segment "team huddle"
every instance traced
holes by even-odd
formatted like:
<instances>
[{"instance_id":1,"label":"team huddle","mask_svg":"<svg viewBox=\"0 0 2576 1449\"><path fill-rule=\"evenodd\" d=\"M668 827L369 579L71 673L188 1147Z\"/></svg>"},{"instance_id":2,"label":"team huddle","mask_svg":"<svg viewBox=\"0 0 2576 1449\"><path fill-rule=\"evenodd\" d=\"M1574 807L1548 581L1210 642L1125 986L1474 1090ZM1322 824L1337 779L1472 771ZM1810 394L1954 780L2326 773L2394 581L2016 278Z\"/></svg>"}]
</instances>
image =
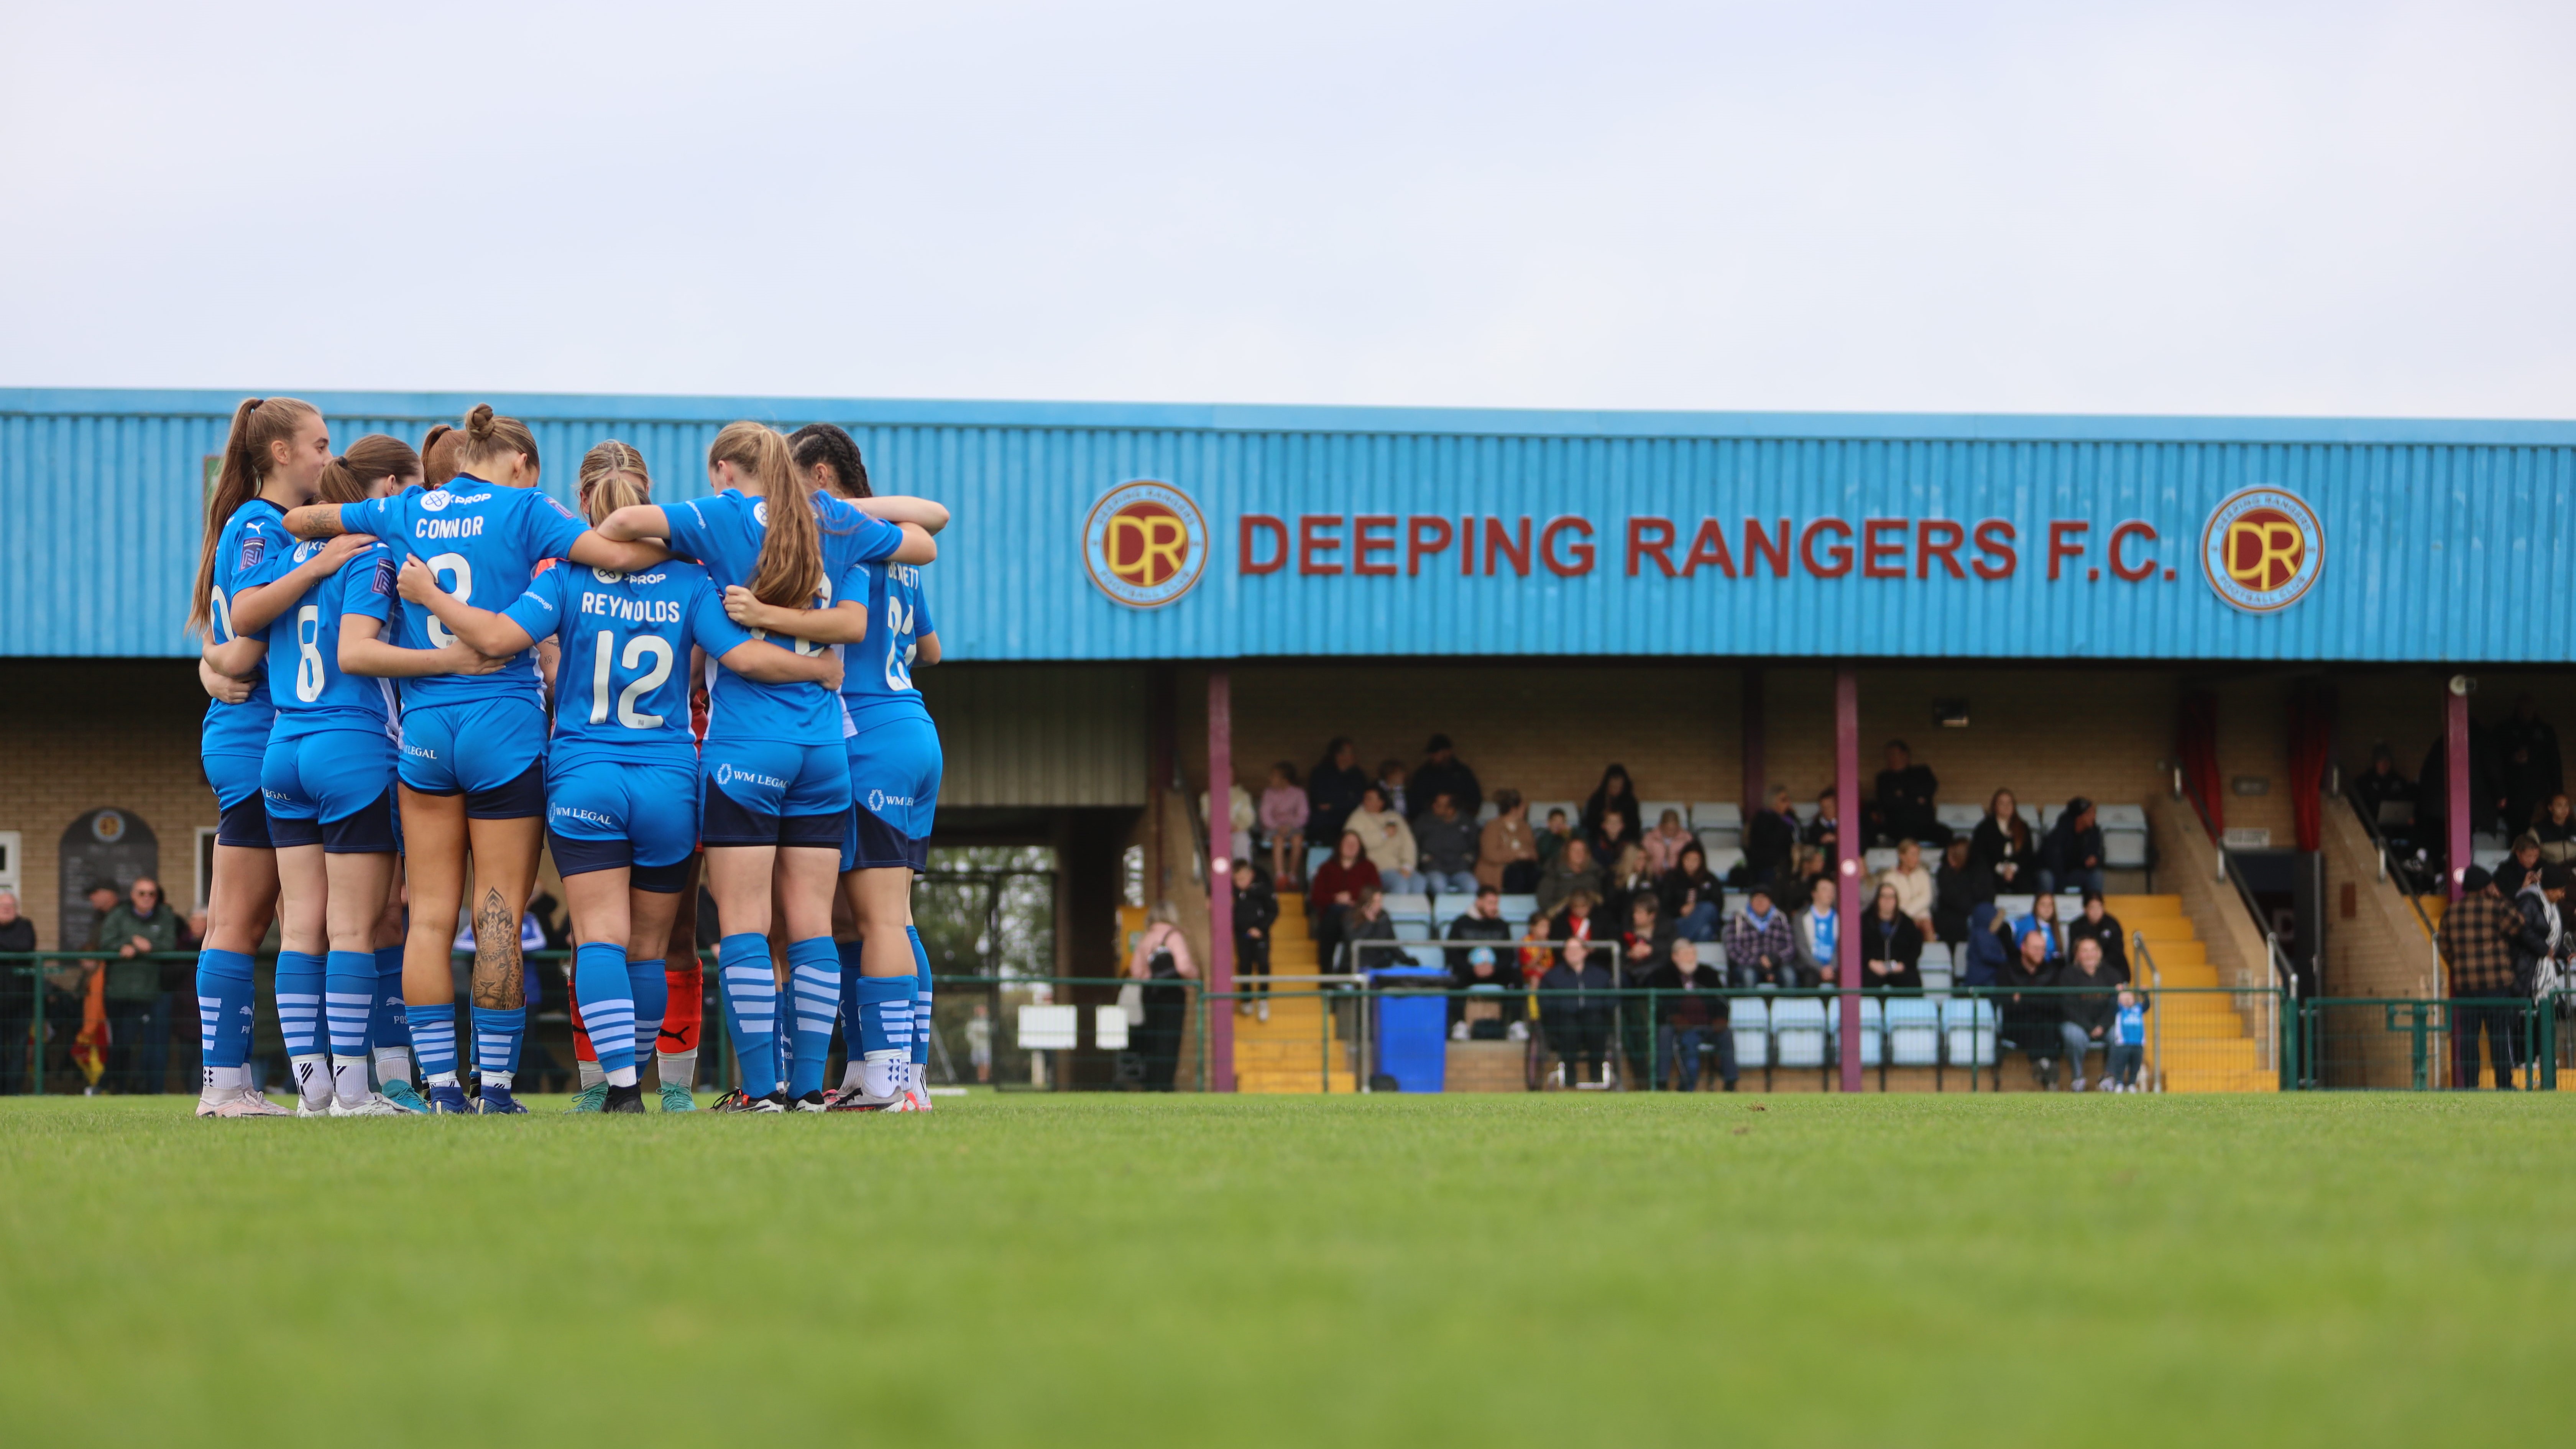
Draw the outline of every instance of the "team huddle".
<instances>
[{"instance_id":1,"label":"team huddle","mask_svg":"<svg viewBox=\"0 0 2576 1449\"><path fill-rule=\"evenodd\" d=\"M334 454L326 418L305 401L269 397L236 409L208 513L189 625L204 639L202 765L221 806L198 986L204 1070L198 1117L286 1116L253 1079L254 955L275 923L274 1008L304 1117L526 1111L512 1095L527 1015L520 921L549 847L571 912L575 1028L588 1110L643 1112L643 1067L653 1057L663 1110L691 1110L703 991L695 922L701 873L717 914L720 998L741 1081L716 1111L925 1111L931 972L909 908L941 781L941 745L910 676L941 657L922 582L949 512L926 499L873 495L856 443L837 426L727 425L708 449L709 498L657 505L642 455L613 439L592 447L579 464L579 517L537 489L541 459L531 430L485 405L413 446L373 433ZM469 1014L460 1021L452 955L461 912L473 938ZM835 1026L845 1034L847 1069L836 1090L823 1090Z\"/></svg>"}]
</instances>

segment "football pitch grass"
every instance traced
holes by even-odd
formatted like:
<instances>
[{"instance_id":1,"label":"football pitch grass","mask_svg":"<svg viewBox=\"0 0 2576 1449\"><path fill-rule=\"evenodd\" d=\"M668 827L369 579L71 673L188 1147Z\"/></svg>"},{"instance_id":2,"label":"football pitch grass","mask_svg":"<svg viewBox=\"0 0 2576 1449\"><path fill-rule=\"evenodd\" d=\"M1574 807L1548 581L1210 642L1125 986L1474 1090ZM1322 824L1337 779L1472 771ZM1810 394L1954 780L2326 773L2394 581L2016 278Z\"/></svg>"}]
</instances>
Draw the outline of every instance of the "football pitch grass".
<instances>
[{"instance_id":1,"label":"football pitch grass","mask_svg":"<svg viewBox=\"0 0 2576 1449\"><path fill-rule=\"evenodd\" d=\"M977 1096L922 1117L559 1117L382 1121L193 1122L183 1098L0 1102L0 1360L9 1443L846 1444L2286 1444L2534 1442L2569 1423L2565 1357L2576 1317L2576 1102L2554 1096L1257 1098Z\"/></svg>"}]
</instances>

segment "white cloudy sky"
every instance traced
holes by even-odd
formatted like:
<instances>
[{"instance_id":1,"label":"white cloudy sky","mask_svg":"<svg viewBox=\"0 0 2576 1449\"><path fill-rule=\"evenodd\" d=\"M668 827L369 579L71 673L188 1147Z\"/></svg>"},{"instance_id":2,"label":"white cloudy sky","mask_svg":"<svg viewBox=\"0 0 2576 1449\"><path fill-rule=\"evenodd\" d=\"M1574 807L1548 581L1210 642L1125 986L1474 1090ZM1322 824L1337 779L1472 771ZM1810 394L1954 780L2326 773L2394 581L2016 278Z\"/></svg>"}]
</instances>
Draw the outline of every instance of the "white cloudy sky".
<instances>
[{"instance_id":1,"label":"white cloudy sky","mask_svg":"<svg viewBox=\"0 0 2576 1449\"><path fill-rule=\"evenodd\" d=\"M1525 4L693 4L213 5L88 0L0 13L0 385L347 387L1661 408L2576 416L2576 4Z\"/></svg>"}]
</instances>

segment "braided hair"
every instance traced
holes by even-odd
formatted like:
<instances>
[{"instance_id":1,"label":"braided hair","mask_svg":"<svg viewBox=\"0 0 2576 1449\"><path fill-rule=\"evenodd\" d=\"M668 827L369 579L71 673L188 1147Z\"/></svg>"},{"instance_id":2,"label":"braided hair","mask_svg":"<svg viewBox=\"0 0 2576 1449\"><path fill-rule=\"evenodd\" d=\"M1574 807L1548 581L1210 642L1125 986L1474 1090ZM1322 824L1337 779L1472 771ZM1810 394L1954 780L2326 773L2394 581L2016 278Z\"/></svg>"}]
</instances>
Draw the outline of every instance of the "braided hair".
<instances>
[{"instance_id":1,"label":"braided hair","mask_svg":"<svg viewBox=\"0 0 2576 1449\"><path fill-rule=\"evenodd\" d=\"M848 433L839 426L827 423L813 423L801 428L789 436L794 462L799 469L810 470L820 463L831 469L833 491L845 498L867 498L873 496L866 469L858 447Z\"/></svg>"}]
</instances>

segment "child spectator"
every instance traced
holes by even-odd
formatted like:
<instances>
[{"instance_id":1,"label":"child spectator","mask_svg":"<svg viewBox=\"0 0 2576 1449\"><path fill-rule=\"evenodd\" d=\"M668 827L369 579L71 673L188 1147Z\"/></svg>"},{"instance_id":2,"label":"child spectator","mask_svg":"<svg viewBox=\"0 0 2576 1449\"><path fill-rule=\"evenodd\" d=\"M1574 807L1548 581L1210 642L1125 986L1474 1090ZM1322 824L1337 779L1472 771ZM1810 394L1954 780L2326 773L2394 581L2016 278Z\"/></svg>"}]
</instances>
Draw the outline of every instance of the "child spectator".
<instances>
[{"instance_id":1,"label":"child spectator","mask_svg":"<svg viewBox=\"0 0 2576 1449\"><path fill-rule=\"evenodd\" d=\"M2110 1079L2107 1090L2122 1093L2137 1093L2145 1039L2145 1007L2138 993L2125 986L2117 993L2117 1006L2107 1068Z\"/></svg>"},{"instance_id":2,"label":"child spectator","mask_svg":"<svg viewBox=\"0 0 2576 1449\"><path fill-rule=\"evenodd\" d=\"M1965 947L1965 958L1957 984L1969 987L1992 987L2000 981L2011 961L2008 924L1998 921L1999 910L1991 900L1979 902L1971 908L1969 934Z\"/></svg>"},{"instance_id":3,"label":"child spectator","mask_svg":"<svg viewBox=\"0 0 2576 1449\"><path fill-rule=\"evenodd\" d=\"M1669 1073L1677 1078L1678 1091L1696 1091L1701 1073L1701 1052L1713 1047L1725 1091L1736 1091L1739 1073L1729 1025L1728 1002L1720 993L1724 980L1714 968L1699 963L1695 943L1683 938L1672 943L1670 959L1644 983L1654 993L1658 1019L1655 1058L1649 1089L1662 1089Z\"/></svg>"},{"instance_id":4,"label":"child spectator","mask_svg":"<svg viewBox=\"0 0 2576 1449\"><path fill-rule=\"evenodd\" d=\"M1418 873L1418 847L1410 827L1400 813L1390 807L1383 787L1372 785L1363 790L1359 807L1350 812L1345 828L1360 837L1365 852L1378 870L1383 888L1398 894L1420 894L1425 887Z\"/></svg>"},{"instance_id":5,"label":"child spectator","mask_svg":"<svg viewBox=\"0 0 2576 1449\"><path fill-rule=\"evenodd\" d=\"M1648 870L1659 877L1670 871L1677 864L1682 848L1696 843L1695 839L1684 826L1680 811L1666 809L1655 827L1643 840Z\"/></svg>"},{"instance_id":6,"label":"child spectator","mask_svg":"<svg viewBox=\"0 0 2576 1449\"><path fill-rule=\"evenodd\" d=\"M1625 811L1614 808L1607 811L1600 817L1596 826L1588 830L1585 837L1595 861L1608 868L1616 868L1625 850L1639 844L1632 827L1630 818Z\"/></svg>"},{"instance_id":7,"label":"child spectator","mask_svg":"<svg viewBox=\"0 0 2576 1449\"><path fill-rule=\"evenodd\" d=\"M1520 937L1519 964L1525 984L1534 987L1555 962L1553 920L1543 911L1531 914Z\"/></svg>"},{"instance_id":8,"label":"child spectator","mask_svg":"<svg viewBox=\"0 0 2576 1449\"><path fill-rule=\"evenodd\" d=\"M1414 830L1425 888L1438 895L1469 894L1475 890L1474 868L1478 857L1478 831L1473 821L1460 811L1451 796L1444 791L1432 797L1431 808L1415 822Z\"/></svg>"},{"instance_id":9,"label":"child spectator","mask_svg":"<svg viewBox=\"0 0 2576 1449\"><path fill-rule=\"evenodd\" d=\"M1661 919L1659 904L1651 892L1637 895L1629 908L1627 929L1622 933L1619 973L1622 986L1641 987L1646 978L1669 961L1676 937L1670 926Z\"/></svg>"},{"instance_id":10,"label":"child spectator","mask_svg":"<svg viewBox=\"0 0 2576 1449\"><path fill-rule=\"evenodd\" d=\"M1260 984L1242 987L1250 994L1237 1002L1238 1015L1252 1015L1257 1009L1260 1020L1268 1020L1267 979L1270 973L1272 930L1280 912L1276 895L1259 877L1252 861L1240 858L1234 862L1232 873L1233 896L1232 919L1238 976Z\"/></svg>"},{"instance_id":11,"label":"child spectator","mask_svg":"<svg viewBox=\"0 0 2576 1449\"><path fill-rule=\"evenodd\" d=\"M2102 865L2105 847L2093 804L2087 797L2077 796L2070 800L2043 843L2036 885L2040 894L2052 894L2061 889L2077 889L2099 893L2106 889Z\"/></svg>"},{"instance_id":12,"label":"child spectator","mask_svg":"<svg viewBox=\"0 0 2576 1449\"><path fill-rule=\"evenodd\" d=\"M1270 842L1273 881L1283 890L1300 883L1305 879L1304 860L1305 829L1310 817L1310 804L1292 763L1282 760L1271 767L1268 785L1259 801L1259 822Z\"/></svg>"},{"instance_id":13,"label":"child spectator","mask_svg":"<svg viewBox=\"0 0 2576 1449\"><path fill-rule=\"evenodd\" d=\"M1544 828L1535 836L1536 859L1543 869L1552 863L1558 851L1575 837L1563 808L1551 808L1547 815Z\"/></svg>"},{"instance_id":14,"label":"child spectator","mask_svg":"<svg viewBox=\"0 0 2576 1449\"><path fill-rule=\"evenodd\" d=\"M1667 916L1672 920L1678 937L1703 943L1716 941L1723 913L1723 886L1705 866L1705 852L1695 840L1681 849L1676 865L1659 880L1658 893Z\"/></svg>"},{"instance_id":15,"label":"child spectator","mask_svg":"<svg viewBox=\"0 0 2576 1449\"><path fill-rule=\"evenodd\" d=\"M1733 983L1738 989L1759 986L1785 987L1795 985L1797 948L1787 914L1775 907L1768 886L1757 881L1750 889L1746 909L1728 922L1724 931L1724 948Z\"/></svg>"},{"instance_id":16,"label":"child spectator","mask_svg":"<svg viewBox=\"0 0 2576 1449\"><path fill-rule=\"evenodd\" d=\"M1362 791L1371 783L1357 765L1357 751L1349 737L1337 737L1330 742L1323 758L1310 775L1307 786L1310 808L1307 830L1309 837L1318 841L1338 839L1351 811L1359 805Z\"/></svg>"},{"instance_id":17,"label":"child spectator","mask_svg":"<svg viewBox=\"0 0 2576 1449\"><path fill-rule=\"evenodd\" d=\"M1480 837L1475 875L1479 884L1516 894L1535 892L1539 874L1539 849L1527 818L1527 803L1518 791L1506 788L1495 793L1498 817L1484 826Z\"/></svg>"},{"instance_id":18,"label":"child spectator","mask_svg":"<svg viewBox=\"0 0 2576 1449\"><path fill-rule=\"evenodd\" d=\"M1839 925L1838 886L1831 877L1819 877L1811 884L1809 905L1796 916L1796 936L1802 985L1830 984L1838 980Z\"/></svg>"},{"instance_id":19,"label":"child spectator","mask_svg":"<svg viewBox=\"0 0 2576 1449\"><path fill-rule=\"evenodd\" d=\"M1839 858L1839 804L1837 787L1829 785L1819 791L1816 816L1805 829L1803 843L1819 850L1829 859Z\"/></svg>"},{"instance_id":20,"label":"child spectator","mask_svg":"<svg viewBox=\"0 0 2576 1449\"><path fill-rule=\"evenodd\" d=\"M1478 817L1485 799L1476 774L1456 756L1451 740L1444 734L1434 734L1425 747L1426 761L1412 773L1411 788L1417 796L1427 799L1438 793L1448 793L1461 814L1473 821Z\"/></svg>"}]
</instances>

